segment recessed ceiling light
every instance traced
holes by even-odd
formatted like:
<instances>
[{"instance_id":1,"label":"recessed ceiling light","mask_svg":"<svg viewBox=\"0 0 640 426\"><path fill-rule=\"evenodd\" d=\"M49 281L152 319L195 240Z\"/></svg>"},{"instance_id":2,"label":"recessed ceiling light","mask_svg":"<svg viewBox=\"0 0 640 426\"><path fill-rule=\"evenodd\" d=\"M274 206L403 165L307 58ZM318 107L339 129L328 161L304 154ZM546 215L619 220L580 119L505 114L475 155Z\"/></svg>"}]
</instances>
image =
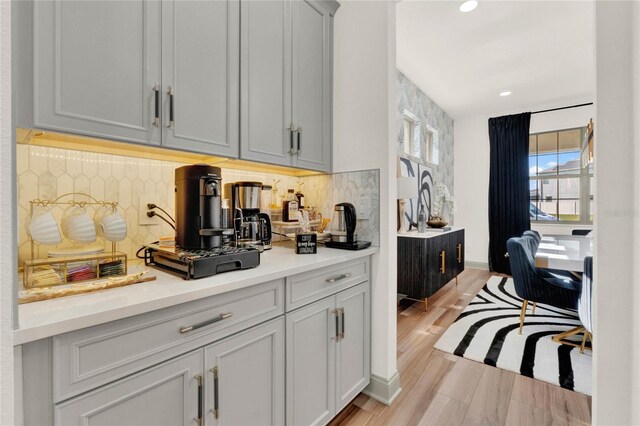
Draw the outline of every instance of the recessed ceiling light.
<instances>
[{"instance_id":1,"label":"recessed ceiling light","mask_svg":"<svg viewBox=\"0 0 640 426\"><path fill-rule=\"evenodd\" d=\"M461 4L459 9L461 10L459 11L466 13L471 11L475 9L478 5L478 1L476 0L468 0Z\"/></svg>"},{"instance_id":2,"label":"recessed ceiling light","mask_svg":"<svg viewBox=\"0 0 640 426\"><path fill-rule=\"evenodd\" d=\"M499 92L499 96L504 97L511 95L512 92L510 91L504 91L500 93Z\"/></svg>"}]
</instances>

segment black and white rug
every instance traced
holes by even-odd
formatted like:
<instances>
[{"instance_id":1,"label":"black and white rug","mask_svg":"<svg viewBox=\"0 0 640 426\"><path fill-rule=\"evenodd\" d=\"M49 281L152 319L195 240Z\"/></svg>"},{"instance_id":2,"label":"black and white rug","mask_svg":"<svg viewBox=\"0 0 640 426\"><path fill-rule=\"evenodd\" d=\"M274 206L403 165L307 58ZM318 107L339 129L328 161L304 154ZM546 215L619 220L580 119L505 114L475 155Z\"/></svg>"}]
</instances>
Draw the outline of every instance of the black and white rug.
<instances>
[{"instance_id":1,"label":"black and white rug","mask_svg":"<svg viewBox=\"0 0 640 426\"><path fill-rule=\"evenodd\" d=\"M582 355L578 348L553 342L552 336L581 325L576 312L537 303L535 314L531 314L531 304L525 318L522 335L518 334L520 312L523 300L515 294L512 279L494 276L490 278L483 288L438 341L434 347L442 351L514 372L591 396L592 359L590 350L586 350Z\"/></svg>"}]
</instances>

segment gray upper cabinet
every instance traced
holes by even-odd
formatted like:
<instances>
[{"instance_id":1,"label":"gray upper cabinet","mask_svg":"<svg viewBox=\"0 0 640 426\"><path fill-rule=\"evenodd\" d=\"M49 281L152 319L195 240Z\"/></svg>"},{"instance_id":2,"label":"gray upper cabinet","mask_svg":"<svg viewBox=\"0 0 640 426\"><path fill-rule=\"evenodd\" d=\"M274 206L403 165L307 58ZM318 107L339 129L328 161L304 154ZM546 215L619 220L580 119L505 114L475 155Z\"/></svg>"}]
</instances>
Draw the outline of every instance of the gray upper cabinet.
<instances>
[{"instance_id":1,"label":"gray upper cabinet","mask_svg":"<svg viewBox=\"0 0 640 426\"><path fill-rule=\"evenodd\" d=\"M198 394L202 376L203 354L202 349L158 365L142 372L55 406L54 425L82 425L86 426L119 425L172 425L192 426L199 413Z\"/></svg>"},{"instance_id":2,"label":"gray upper cabinet","mask_svg":"<svg viewBox=\"0 0 640 426\"><path fill-rule=\"evenodd\" d=\"M293 165L302 168L330 172L331 168L331 96L332 20L329 12L321 7L320 2L304 1L294 1L293 15L292 100L293 122L296 127L295 155L293 157Z\"/></svg>"},{"instance_id":3,"label":"gray upper cabinet","mask_svg":"<svg viewBox=\"0 0 640 426\"><path fill-rule=\"evenodd\" d=\"M32 123L35 127L156 145L160 144L160 129L153 125L155 102L153 87L160 82L160 4L156 1L135 0L129 1L53 1L33 1L33 100ZM26 35L18 46L24 53L32 51L30 41ZM18 119L18 126L31 120ZM31 93L28 87L23 94Z\"/></svg>"},{"instance_id":4,"label":"gray upper cabinet","mask_svg":"<svg viewBox=\"0 0 640 426\"><path fill-rule=\"evenodd\" d=\"M242 23L241 32L241 155L243 159L282 165L291 165L290 145L291 107L291 5L291 1L274 0L272 1L242 1L240 6Z\"/></svg>"},{"instance_id":5,"label":"gray upper cabinet","mask_svg":"<svg viewBox=\"0 0 640 426\"><path fill-rule=\"evenodd\" d=\"M284 317L256 327L209 346L205 348L205 366L207 377L205 381L205 425L284 425L284 410L285 402L284 386L285 352L284 354L285 332Z\"/></svg>"},{"instance_id":6,"label":"gray upper cabinet","mask_svg":"<svg viewBox=\"0 0 640 426\"><path fill-rule=\"evenodd\" d=\"M241 158L245 159L327 172L331 170L331 148L332 20L339 3L330 1L305 1L277 0L273 1L242 1L241 6L241 136Z\"/></svg>"},{"instance_id":7,"label":"gray upper cabinet","mask_svg":"<svg viewBox=\"0 0 640 426\"><path fill-rule=\"evenodd\" d=\"M230 157L238 157L239 95L239 3L235 1L177 1L162 1L162 126L163 130L162 143L165 147Z\"/></svg>"}]
</instances>

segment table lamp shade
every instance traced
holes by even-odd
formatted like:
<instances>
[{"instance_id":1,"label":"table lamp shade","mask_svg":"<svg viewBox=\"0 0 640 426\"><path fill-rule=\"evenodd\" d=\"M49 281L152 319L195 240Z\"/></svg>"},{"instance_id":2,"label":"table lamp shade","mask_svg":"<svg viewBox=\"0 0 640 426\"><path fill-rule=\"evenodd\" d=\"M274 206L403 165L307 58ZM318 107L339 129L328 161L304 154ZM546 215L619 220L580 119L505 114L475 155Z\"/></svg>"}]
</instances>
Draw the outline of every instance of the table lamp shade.
<instances>
[{"instance_id":1,"label":"table lamp shade","mask_svg":"<svg viewBox=\"0 0 640 426\"><path fill-rule=\"evenodd\" d=\"M398 177L397 194L397 199L403 199L418 198L418 192L416 184L416 179L413 177Z\"/></svg>"}]
</instances>

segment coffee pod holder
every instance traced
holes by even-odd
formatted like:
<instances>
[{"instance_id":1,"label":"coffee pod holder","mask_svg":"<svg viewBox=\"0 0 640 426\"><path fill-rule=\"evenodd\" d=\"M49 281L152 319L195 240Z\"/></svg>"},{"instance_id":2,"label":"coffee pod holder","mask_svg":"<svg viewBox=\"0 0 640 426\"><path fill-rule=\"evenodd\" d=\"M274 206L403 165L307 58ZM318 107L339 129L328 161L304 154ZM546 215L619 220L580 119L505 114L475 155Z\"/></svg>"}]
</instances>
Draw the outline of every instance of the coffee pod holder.
<instances>
[{"instance_id":1,"label":"coffee pod holder","mask_svg":"<svg viewBox=\"0 0 640 426\"><path fill-rule=\"evenodd\" d=\"M127 254L117 251L117 242L111 241L111 252L67 256L56 258L36 258L36 243L30 235L31 257L23 262L23 285L26 290L38 286L53 286L71 284L103 278L105 274L101 269L105 262L121 263L124 267L116 273L109 273L108 277L127 275ZM90 206L96 209L110 206L114 213L117 208L118 202L97 200L89 194L74 192L64 194L53 200L34 199L30 201L30 213L29 217L33 217L35 207L64 206L73 207L77 206L82 208ZM71 279L70 271L79 265L89 266L87 275L87 279ZM36 282L35 275L44 270L50 270L59 276L59 280L54 279L42 280L46 283L41 285ZM66 200L63 199L71 196L80 196L85 197L91 201ZM89 269L93 270L91 274Z\"/></svg>"}]
</instances>

